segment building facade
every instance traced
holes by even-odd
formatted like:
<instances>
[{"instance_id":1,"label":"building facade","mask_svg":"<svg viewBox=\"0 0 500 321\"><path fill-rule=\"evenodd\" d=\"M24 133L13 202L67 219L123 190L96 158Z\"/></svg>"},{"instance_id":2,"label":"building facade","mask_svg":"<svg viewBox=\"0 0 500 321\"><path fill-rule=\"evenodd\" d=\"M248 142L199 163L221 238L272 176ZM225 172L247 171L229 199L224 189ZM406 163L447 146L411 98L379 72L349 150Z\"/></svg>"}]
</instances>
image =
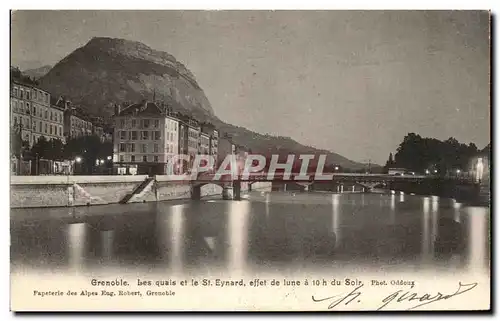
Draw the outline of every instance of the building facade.
<instances>
[{"instance_id":1,"label":"building facade","mask_svg":"<svg viewBox=\"0 0 500 321\"><path fill-rule=\"evenodd\" d=\"M93 135L95 134L94 130L94 126L92 122L88 116L84 115L82 111L78 108L72 105L72 103L64 97L60 97L57 101L55 105L60 108L64 110L64 135L67 139Z\"/></svg>"},{"instance_id":2,"label":"building facade","mask_svg":"<svg viewBox=\"0 0 500 321\"><path fill-rule=\"evenodd\" d=\"M118 174L171 174L167 165L169 159L174 155L178 154L179 148L179 121L173 117L169 116L163 107L158 104L153 102L143 101L143 102L129 105L122 109L118 106L115 107L113 149L113 158L115 170Z\"/></svg>"},{"instance_id":3,"label":"building facade","mask_svg":"<svg viewBox=\"0 0 500 321\"><path fill-rule=\"evenodd\" d=\"M64 110L55 105L51 104L51 97L49 93L32 85L25 84L12 80L11 85L10 101L11 105L11 121L12 127L21 132L21 136L24 141L28 142L31 148L43 135L47 140L58 139L64 143L64 123L63 116Z\"/></svg>"}]
</instances>

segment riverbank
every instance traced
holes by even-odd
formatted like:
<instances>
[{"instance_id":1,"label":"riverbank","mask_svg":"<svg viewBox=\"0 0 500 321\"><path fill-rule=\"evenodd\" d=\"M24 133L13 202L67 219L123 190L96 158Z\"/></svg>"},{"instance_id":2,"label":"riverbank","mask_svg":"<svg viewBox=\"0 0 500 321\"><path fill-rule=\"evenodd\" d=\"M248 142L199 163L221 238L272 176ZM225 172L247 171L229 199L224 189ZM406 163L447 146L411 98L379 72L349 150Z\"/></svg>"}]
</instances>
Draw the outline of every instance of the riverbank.
<instances>
[{"instance_id":1,"label":"riverbank","mask_svg":"<svg viewBox=\"0 0 500 321\"><path fill-rule=\"evenodd\" d=\"M85 206L124 203L156 202L160 201L190 199L192 195L192 188L190 182L184 181L175 181L167 176L158 176L151 178L145 175L123 176L11 176L10 201L11 208L31 208ZM215 184L207 184L201 187L201 197L222 195L223 188ZM260 182L252 184L252 190L271 190L271 183ZM248 191L248 184L242 184L242 191Z\"/></svg>"}]
</instances>

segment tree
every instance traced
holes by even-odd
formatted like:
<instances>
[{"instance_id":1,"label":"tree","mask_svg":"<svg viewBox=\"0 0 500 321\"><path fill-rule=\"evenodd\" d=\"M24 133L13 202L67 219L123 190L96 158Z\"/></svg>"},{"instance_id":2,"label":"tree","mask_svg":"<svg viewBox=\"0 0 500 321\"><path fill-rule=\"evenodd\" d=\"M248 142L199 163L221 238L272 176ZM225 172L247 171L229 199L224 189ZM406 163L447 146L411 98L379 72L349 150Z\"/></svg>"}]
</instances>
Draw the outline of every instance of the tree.
<instances>
[{"instance_id":1,"label":"tree","mask_svg":"<svg viewBox=\"0 0 500 321\"><path fill-rule=\"evenodd\" d=\"M477 152L477 147L471 143L467 145L459 142L455 138L451 137L444 141L442 141L432 138L423 138L419 135L411 133L404 138L402 143L398 147L395 157L395 164L400 167L419 172L423 172L428 169L432 171L436 170L441 176L458 170L467 170L470 160Z\"/></svg>"},{"instance_id":2,"label":"tree","mask_svg":"<svg viewBox=\"0 0 500 321\"><path fill-rule=\"evenodd\" d=\"M93 173L96 165L96 160L107 160L107 157L113 155L113 148L112 143L107 142L103 144L98 136L92 135L94 136L82 136L75 138L69 138L64 148L63 154L66 159L74 160L79 156L82 160L82 171L88 174Z\"/></svg>"},{"instance_id":3,"label":"tree","mask_svg":"<svg viewBox=\"0 0 500 321\"><path fill-rule=\"evenodd\" d=\"M393 156L392 152L391 154L390 152L389 157L383 169L385 173L387 173L389 169L389 168L394 167L395 163Z\"/></svg>"},{"instance_id":4,"label":"tree","mask_svg":"<svg viewBox=\"0 0 500 321\"><path fill-rule=\"evenodd\" d=\"M16 129L12 128L10 132L10 143L11 141L10 148L11 156L15 156L18 157L24 146L23 141L20 134Z\"/></svg>"},{"instance_id":5,"label":"tree","mask_svg":"<svg viewBox=\"0 0 500 321\"><path fill-rule=\"evenodd\" d=\"M32 156L35 156L39 159L51 159L50 155L51 153L51 143L47 140L45 136L41 136L36 143L32 146L31 151Z\"/></svg>"}]
</instances>

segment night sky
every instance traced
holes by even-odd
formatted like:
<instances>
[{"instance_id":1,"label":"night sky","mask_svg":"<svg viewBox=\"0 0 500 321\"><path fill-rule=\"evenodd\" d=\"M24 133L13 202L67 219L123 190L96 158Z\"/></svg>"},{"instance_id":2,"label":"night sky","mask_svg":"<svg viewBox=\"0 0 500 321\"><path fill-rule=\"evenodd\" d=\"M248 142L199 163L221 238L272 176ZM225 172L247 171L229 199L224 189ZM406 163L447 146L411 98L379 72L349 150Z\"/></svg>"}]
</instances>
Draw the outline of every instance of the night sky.
<instances>
[{"instance_id":1,"label":"night sky","mask_svg":"<svg viewBox=\"0 0 500 321\"><path fill-rule=\"evenodd\" d=\"M342 11L190 11L120 12L107 11L39 12L13 12L12 21L12 64L24 69L55 63L96 36L116 37L139 41L155 49L170 52L192 71L209 99L217 116L227 122L259 132L291 137L304 144L331 150L355 161L385 163L389 153L394 151L407 133L414 132L426 137L445 139L452 136L465 143L474 142L480 149L490 142L489 61L489 13L457 11L430 12L420 11L360 11L356 12Z\"/></svg>"}]
</instances>

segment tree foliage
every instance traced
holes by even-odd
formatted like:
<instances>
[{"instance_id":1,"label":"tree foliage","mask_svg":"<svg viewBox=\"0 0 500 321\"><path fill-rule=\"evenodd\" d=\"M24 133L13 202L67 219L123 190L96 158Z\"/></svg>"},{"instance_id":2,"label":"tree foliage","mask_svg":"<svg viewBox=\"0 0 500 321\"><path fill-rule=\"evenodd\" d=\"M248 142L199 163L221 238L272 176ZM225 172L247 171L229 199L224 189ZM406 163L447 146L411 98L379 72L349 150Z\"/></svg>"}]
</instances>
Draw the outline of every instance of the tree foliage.
<instances>
[{"instance_id":1,"label":"tree foliage","mask_svg":"<svg viewBox=\"0 0 500 321\"><path fill-rule=\"evenodd\" d=\"M27 141L23 140L20 134L19 130L15 129L16 128L11 128L10 133L10 152L11 156L19 157L21 153L24 155L29 148L29 144Z\"/></svg>"},{"instance_id":2,"label":"tree foliage","mask_svg":"<svg viewBox=\"0 0 500 321\"><path fill-rule=\"evenodd\" d=\"M467 171L471 158L479 152L477 146L472 143L468 144L459 143L455 138L451 137L444 141L442 141L432 138L424 138L414 133L410 133L405 136L403 141L399 146L395 155L394 164L396 166L419 172L423 172L427 169L432 170L436 169L439 173L444 174L449 171L458 169Z\"/></svg>"}]
</instances>

